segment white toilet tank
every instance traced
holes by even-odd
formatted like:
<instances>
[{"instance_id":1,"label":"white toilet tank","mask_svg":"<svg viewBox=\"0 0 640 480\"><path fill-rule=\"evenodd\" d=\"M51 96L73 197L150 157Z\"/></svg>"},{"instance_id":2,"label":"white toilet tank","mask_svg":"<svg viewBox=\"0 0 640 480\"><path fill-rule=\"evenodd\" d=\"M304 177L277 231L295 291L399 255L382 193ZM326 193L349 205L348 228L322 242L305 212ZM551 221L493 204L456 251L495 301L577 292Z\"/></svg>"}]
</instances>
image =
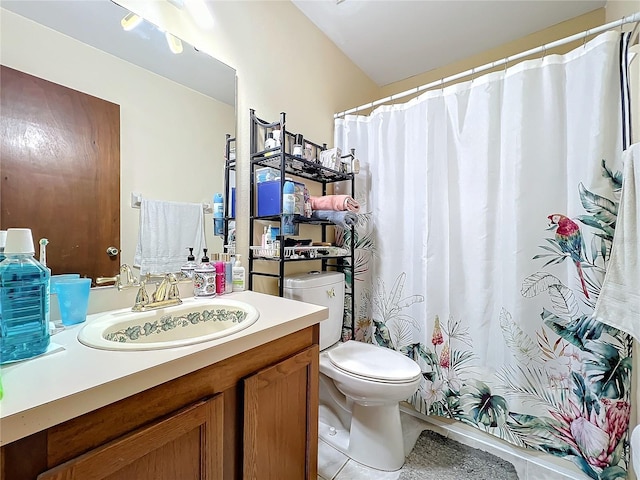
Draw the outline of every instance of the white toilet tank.
<instances>
[{"instance_id":1,"label":"white toilet tank","mask_svg":"<svg viewBox=\"0 0 640 480\"><path fill-rule=\"evenodd\" d=\"M340 340L342 332L343 321L345 282L343 272L325 271L312 271L307 273L292 275L285 277L284 290L284 297L326 307L329 309L329 319L320 322L320 350L327 348Z\"/></svg>"}]
</instances>

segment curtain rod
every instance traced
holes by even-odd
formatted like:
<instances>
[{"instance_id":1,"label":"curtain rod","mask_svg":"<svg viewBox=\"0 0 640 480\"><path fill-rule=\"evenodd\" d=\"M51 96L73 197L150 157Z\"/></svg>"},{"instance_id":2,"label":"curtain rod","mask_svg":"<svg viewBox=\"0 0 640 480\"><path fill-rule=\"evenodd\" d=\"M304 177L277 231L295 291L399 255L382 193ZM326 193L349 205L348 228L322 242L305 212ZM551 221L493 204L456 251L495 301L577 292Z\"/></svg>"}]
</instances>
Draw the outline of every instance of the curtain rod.
<instances>
[{"instance_id":1,"label":"curtain rod","mask_svg":"<svg viewBox=\"0 0 640 480\"><path fill-rule=\"evenodd\" d=\"M338 113L334 114L334 118L338 118L353 113L380 105L384 103L415 94L436 86L440 86L446 83L485 71L520 59L528 56L540 53L546 53L547 50L584 38L585 39L591 35L597 34L626 24L640 22L640 11L623 18L564 38L520 53L512 56L508 56L502 59L449 76L381 99Z\"/></svg>"}]
</instances>

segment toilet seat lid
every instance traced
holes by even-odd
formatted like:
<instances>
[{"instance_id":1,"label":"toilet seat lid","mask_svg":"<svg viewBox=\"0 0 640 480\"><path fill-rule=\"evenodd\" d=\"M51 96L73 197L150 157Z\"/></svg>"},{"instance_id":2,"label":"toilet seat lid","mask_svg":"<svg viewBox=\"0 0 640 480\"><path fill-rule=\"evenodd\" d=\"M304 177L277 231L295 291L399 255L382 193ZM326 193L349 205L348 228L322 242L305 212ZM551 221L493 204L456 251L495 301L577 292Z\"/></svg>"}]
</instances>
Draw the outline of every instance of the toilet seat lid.
<instances>
[{"instance_id":1,"label":"toilet seat lid","mask_svg":"<svg viewBox=\"0 0 640 480\"><path fill-rule=\"evenodd\" d=\"M421 369L417 363L399 352L386 348L357 341L349 340L327 351L327 355L332 364L345 372L369 379L390 382L411 381L421 374Z\"/></svg>"}]
</instances>

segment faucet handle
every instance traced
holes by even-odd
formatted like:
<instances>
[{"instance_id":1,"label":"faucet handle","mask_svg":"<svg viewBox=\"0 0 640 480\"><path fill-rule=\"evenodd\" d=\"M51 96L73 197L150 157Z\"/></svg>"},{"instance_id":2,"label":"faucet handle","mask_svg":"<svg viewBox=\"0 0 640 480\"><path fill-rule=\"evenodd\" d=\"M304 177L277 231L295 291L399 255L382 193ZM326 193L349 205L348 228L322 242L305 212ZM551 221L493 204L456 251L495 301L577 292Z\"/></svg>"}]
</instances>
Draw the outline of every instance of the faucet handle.
<instances>
[{"instance_id":1,"label":"faucet handle","mask_svg":"<svg viewBox=\"0 0 640 480\"><path fill-rule=\"evenodd\" d=\"M139 286L140 284L139 280L134 277L130 266L126 264L122 264L120 268L120 282L119 282L122 287L129 286Z\"/></svg>"},{"instance_id":2,"label":"faucet handle","mask_svg":"<svg viewBox=\"0 0 640 480\"><path fill-rule=\"evenodd\" d=\"M134 309L137 307L141 307L146 305L149 304L149 297L146 290L145 286L145 282L144 279L141 283L140 281L140 287L136 296L135 302Z\"/></svg>"},{"instance_id":3,"label":"faucet handle","mask_svg":"<svg viewBox=\"0 0 640 480\"><path fill-rule=\"evenodd\" d=\"M167 297L169 299L180 299L180 295L177 276L173 273L169 273L167 276L170 285Z\"/></svg>"},{"instance_id":4,"label":"faucet handle","mask_svg":"<svg viewBox=\"0 0 640 480\"><path fill-rule=\"evenodd\" d=\"M95 281L96 285L102 285L100 284L110 283L114 282L119 283L119 275L115 275L117 276L109 277L97 277Z\"/></svg>"}]
</instances>

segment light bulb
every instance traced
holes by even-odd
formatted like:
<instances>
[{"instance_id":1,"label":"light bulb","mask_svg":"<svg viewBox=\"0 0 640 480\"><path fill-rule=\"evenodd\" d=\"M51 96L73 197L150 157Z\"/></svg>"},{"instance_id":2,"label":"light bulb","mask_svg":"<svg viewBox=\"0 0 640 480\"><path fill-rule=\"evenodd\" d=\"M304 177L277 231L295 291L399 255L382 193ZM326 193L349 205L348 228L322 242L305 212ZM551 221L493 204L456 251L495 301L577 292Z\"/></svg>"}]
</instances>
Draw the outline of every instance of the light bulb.
<instances>
[{"instance_id":1,"label":"light bulb","mask_svg":"<svg viewBox=\"0 0 640 480\"><path fill-rule=\"evenodd\" d=\"M136 28L143 20L143 18L136 14L130 12L121 20L121 24L122 28L126 31L130 31Z\"/></svg>"},{"instance_id":2,"label":"light bulb","mask_svg":"<svg viewBox=\"0 0 640 480\"><path fill-rule=\"evenodd\" d=\"M165 32L165 37L170 50L175 54L179 54L183 52L183 46L181 40L177 38L168 32Z\"/></svg>"}]
</instances>

